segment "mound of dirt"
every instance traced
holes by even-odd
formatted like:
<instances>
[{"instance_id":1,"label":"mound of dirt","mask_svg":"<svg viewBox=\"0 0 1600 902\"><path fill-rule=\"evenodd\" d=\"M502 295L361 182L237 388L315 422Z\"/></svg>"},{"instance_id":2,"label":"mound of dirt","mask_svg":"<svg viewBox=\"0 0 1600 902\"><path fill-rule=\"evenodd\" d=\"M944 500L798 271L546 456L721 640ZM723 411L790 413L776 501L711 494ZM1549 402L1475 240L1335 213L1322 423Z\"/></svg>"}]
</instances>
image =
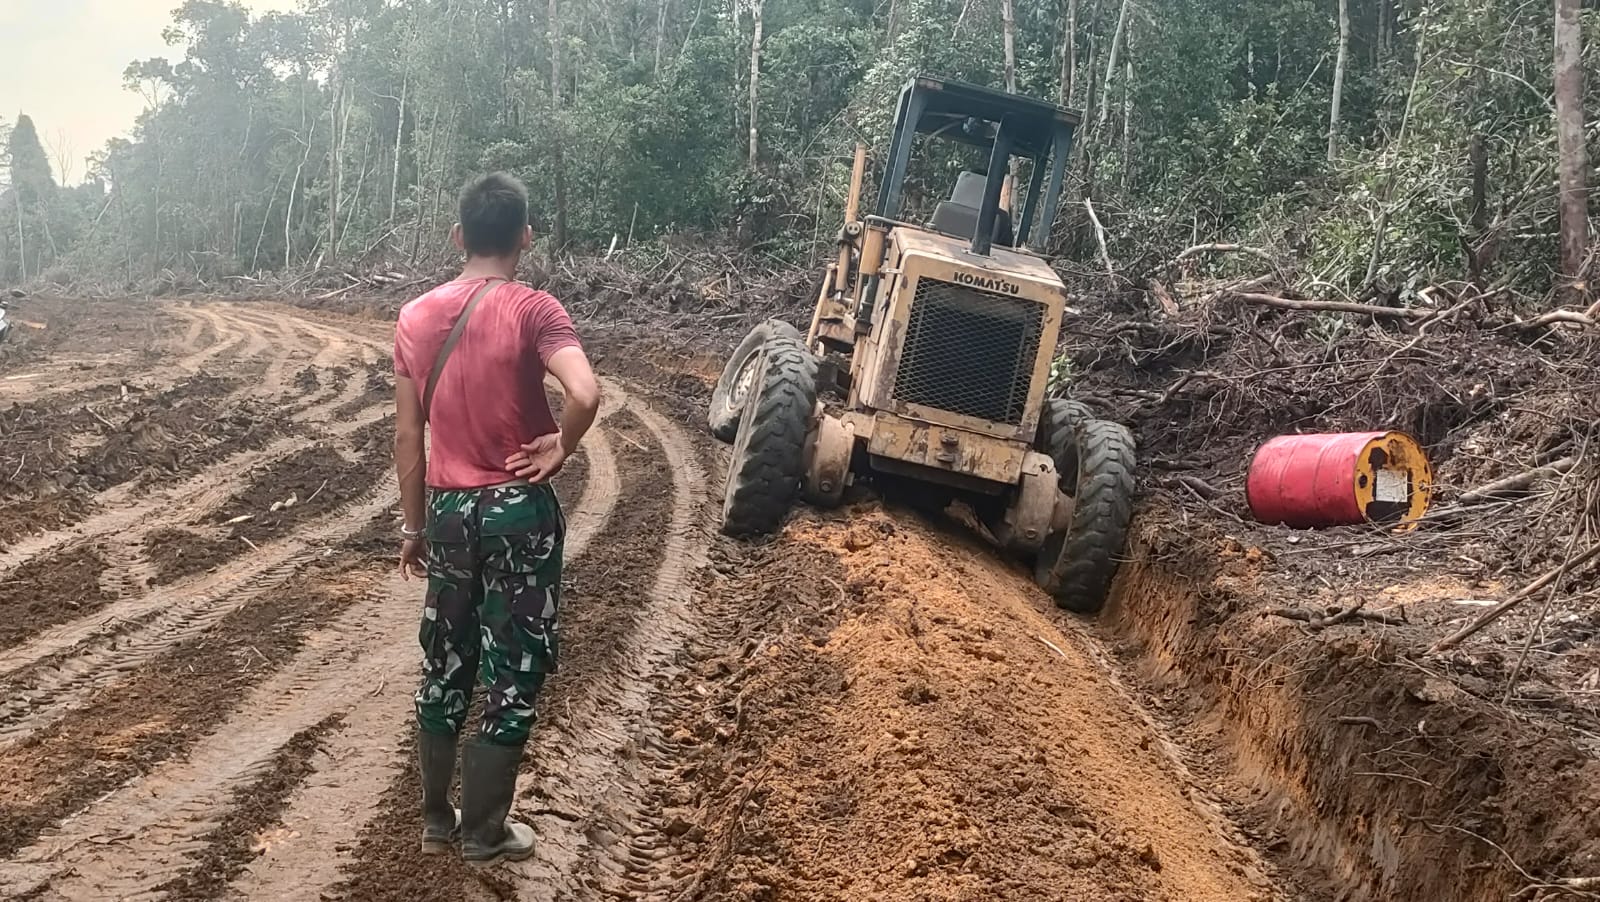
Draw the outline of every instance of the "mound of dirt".
<instances>
[{"instance_id":1,"label":"mound of dirt","mask_svg":"<svg viewBox=\"0 0 1600 902\"><path fill-rule=\"evenodd\" d=\"M753 611L783 610L769 620L780 632L752 638L739 657L706 660L700 677L716 691L684 728L706 744L672 799L680 846L699 857L702 899L1106 899L1266 899L1266 879L1247 852L1222 835L1188 798L1196 788L1151 750L1158 746L1073 638L1056 627L1041 593L981 549L932 537L922 525L864 506L841 516L800 516L777 546L733 567L741 575L714 588L747 599Z\"/></svg>"}]
</instances>

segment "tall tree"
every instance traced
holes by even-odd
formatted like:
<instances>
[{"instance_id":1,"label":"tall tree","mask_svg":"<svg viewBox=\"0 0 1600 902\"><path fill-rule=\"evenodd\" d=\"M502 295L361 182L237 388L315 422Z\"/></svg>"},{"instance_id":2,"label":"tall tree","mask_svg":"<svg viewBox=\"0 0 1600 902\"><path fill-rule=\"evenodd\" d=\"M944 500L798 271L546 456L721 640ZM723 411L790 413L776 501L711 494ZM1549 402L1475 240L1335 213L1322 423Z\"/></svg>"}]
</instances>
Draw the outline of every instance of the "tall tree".
<instances>
[{"instance_id":1,"label":"tall tree","mask_svg":"<svg viewBox=\"0 0 1600 902\"><path fill-rule=\"evenodd\" d=\"M26 207L34 208L50 199L56 187L47 154L41 142L31 117L25 114L19 116L12 129L8 146L8 160L12 185Z\"/></svg>"},{"instance_id":2,"label":"tall tree","mask_svg":"<svg viewBox=\"0 0 1600 902\"><path fill-rule=\"evenodd\" d=\"M50 241L48 234L48 206L53 199L55 185L47 155L31 118L25 114L19 116L11 131L7 150L17 238L17 255L20 279L25 281L43 267L44 249Z\"/></svg>"},{"instance_id":3,"label":"tall tree","mask_svg":"<svg viewBox=\"0 0 1600 902\"><path fill-rule=\"evenodd\" d=\"M760 102L759 86L761 59L763 44L763 0L749 0L752 23L752 31L748 87L749 102L748 165L753 170L759 165L759 137L758 118Z\"/></svg>"},{"instance_id":4,"label":"tall tree","mask_svg":"<svg viewBox=\"0 0 1600 902\"><path fill-rule=\"evenodd\" d=\"M1061 42L1061 72L1058 87L1058 103L1065 106L1073 101L1077 66L1077 21L1079 0L1068 0L1063 22Z\"/></svg>"},{"instance_id":5,"label":"tall tree","mask_svg":"<svg viewBox=\"0 0 1600 902\"><path fill-rule=\"evenodd\" d=\"M1120 9L1108 55L1104 79L1100 87L1101 92L1097 125L1097 130L1103 130L1106 125L1110 110L1110 95L1115 75L1119 69L1121 55L1126 41L1131 5L1131 0L1121 0Z\"/></svg>"},{"instance_id":6,"label":"tall tree","mask_svg":"<svg viewBox=\"0 0 1600 902\"><path fill-rule=\"evenodd\" d=\"M1016 28L1013 0L1001 0L1004 59L1004 80L1005 90L1009 93L1016 93L1017 89L1015 44Z\"/></svg>"},{"instance_id":7,"label":"tall tree","mask_svg":"<svg viewBox=\"0 0 1600 902\"><path fill-rule=\"evenodd\" d=\"M550 255L552 263L567 245L567 215L566 176L562 143L565 130L558 127L552 144L554 204L550 249ZM548 0L548 33L550 52L550 98L553 120L558 124L562 122L561 46L562 42L560 14L558 0Z\"/></svg>"},{"instance_id":8,"label":"tall tree","mask_svg":"<svg viewBox=\"0 0 1600 902\"><path fill-rule=\"evenodd\" d=\"M1586 180L1587 156L1585 144L1583 90L1584 86L1580 10L1581 0L1556 0L1554 32L1554 75L1558 152L1560 258L1561 274L1571 285L1581 283L1586 259L1588 221Z\"/></svg>"},{"instance_id":9,"label":"tall tree","mask_svg":"<svg viewBox=\"0 0 1600 902\"><path fill-rule=\"evenodd\" d=\"M1328 160L1332 163L1336 158L1338 147L1342 100L1350 44L1351 22L1349 10L1349 0L1338 0L1339 41L1333 81L1328 133Z\"/></svg>"}]
</instances>

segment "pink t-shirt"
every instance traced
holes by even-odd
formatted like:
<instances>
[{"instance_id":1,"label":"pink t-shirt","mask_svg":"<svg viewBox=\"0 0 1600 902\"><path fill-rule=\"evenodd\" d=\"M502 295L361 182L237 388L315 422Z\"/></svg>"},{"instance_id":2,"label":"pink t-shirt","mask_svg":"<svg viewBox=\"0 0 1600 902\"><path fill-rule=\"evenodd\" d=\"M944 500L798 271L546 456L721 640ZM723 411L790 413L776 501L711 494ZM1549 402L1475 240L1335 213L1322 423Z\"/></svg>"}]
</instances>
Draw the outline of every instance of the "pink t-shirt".
<instances>
[{"instance_id":1,"label":"pink t-shirt","mask_svg":"<svg viewBox=\"0 0 1600 902\"><path fill-rule=\"evenodd\" d=\"M569 315L553 296L518 283L503 283L489 290L479 303L440 376L432 400L427 485L441 490L473 489L502 484L515 478L504 467L505 459L531 439L558 430L544 388L547 361L559 350L581 345ZM399 312L393 363L397 375L411 378L420 399L440 349L471 296L485 283L484 279L451 281L407 303Z\"/></svg>"}]
</instances>

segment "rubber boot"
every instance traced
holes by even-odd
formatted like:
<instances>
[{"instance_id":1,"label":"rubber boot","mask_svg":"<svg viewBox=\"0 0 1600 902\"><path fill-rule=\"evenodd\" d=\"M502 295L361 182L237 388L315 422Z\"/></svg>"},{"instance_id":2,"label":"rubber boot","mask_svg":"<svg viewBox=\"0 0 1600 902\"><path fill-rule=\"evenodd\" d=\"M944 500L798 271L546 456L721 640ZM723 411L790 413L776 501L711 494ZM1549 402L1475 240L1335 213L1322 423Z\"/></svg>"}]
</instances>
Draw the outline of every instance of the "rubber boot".
<instances>
[{"instance_id":1,"label":"rubber boot","mask_svg":"<svg viewBox=\"0 0 1600 902\"><path fill-rule=\"evenodd\" d=\"M517 773L523 751L522 746L503 746L477 740L466 742L463 752L462 768L462 856L470 866L484 866L500 860L521 860L530 857L535 849L532 827L508 818L513 800Z\"/></svg>"},{"instance_id":2,"label":"rubber boot","mask_svg":"<svg viewBox=\"0 0 1600 902\"><path fill-rule=\"evenodd\" d=\"M449 792L456 765L456 737L419 731L417 738L418 759L422 790L423 829L421 851L425 854L441 854L450 851L451 844L458 838L462 813L450 804Z\"/></svg>"}]
</instances>

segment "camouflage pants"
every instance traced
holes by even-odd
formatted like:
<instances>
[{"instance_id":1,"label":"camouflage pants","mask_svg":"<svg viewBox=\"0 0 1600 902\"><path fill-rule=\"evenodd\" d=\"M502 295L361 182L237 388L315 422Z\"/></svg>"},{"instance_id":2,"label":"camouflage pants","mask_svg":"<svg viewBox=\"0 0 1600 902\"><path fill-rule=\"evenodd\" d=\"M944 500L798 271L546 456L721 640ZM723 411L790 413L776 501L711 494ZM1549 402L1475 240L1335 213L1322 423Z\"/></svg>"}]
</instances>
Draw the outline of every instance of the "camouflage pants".
<instances>
[{"instance_id":1,"label":"camouflage pants","mask_svg":"<svg viewBox=\"0 0 1600 902\"><path fill-rule=\"evenodd\" d=\"M419 638L424 654L423 679L414 697L419 727L429 733L456 735L463 728L476 681L481 681L487 690L480 732L484 739L501 745L524 744L535 719L534 705L547 676L555 670L558 646L557 627L565 523L554 492L548 485L518 486L462 491L433 491L429 501L428 546L428 585Z\"/></svg>"}]
</instances>

